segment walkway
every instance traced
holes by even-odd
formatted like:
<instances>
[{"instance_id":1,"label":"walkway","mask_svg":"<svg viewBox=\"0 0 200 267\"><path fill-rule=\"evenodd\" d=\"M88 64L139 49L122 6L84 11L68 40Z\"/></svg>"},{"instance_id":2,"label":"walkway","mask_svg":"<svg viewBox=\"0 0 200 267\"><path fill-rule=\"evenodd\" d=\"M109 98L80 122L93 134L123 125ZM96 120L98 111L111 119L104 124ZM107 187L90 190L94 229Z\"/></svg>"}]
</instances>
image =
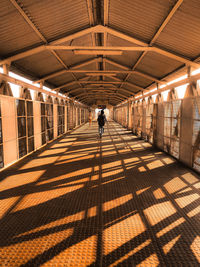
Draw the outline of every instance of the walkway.
<instances>
[{"instance_id":1,"label":"walkway","mask_svg":"<svg viewBox=\"0 0 200 267\"><path fill-rule=\"evenodd\" d=\"M0 266L124 266L200 266L200 179L197 175L164 153L154 149L151 145L135 137L129 132L114 122L109 123L101 140L97 137L97 125L95 121L91 127L87 124L49 145L47 149L36 153L10 169L0 174Z\"/></svg>"}]
</instances>

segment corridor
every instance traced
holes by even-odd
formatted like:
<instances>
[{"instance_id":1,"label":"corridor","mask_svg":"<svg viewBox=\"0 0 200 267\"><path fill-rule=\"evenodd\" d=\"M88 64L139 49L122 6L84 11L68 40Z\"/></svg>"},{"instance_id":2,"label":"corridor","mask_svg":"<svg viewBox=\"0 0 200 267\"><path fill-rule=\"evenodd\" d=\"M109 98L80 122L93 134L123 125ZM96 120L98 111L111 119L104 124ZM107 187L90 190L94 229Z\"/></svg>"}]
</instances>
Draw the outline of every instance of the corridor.
<instances>
[{"instance_id":1,"label":"corridor","mask_svg":"<svg viewBox=\"0 0 200 267\"><path fill-rule=\"evenodd\" d=\"M96 122L88 123L42 148L6 170L0 173L0 266L127 266L200 266L200 181L198 175L165 153L155 149L148 143L135 136L117 123L111 121L106 124L105 131L102 139L98 139L98 128Z\"/></svg>"}]
</instances>

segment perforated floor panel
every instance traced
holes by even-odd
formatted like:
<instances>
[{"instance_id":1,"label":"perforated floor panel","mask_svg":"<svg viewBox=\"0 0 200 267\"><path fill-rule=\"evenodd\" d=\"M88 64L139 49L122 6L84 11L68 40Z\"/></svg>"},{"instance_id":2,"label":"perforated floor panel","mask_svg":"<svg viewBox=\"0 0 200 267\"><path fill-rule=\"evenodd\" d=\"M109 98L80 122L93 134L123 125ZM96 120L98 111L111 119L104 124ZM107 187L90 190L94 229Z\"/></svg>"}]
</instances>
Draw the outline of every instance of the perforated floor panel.
<instances>
[{"instance_id":1,"label":"perforated floor panel","mask_svg":"<svg viewBox=\"0 0 200 267\"><path fill-rule=\"evenodd\" d=\"M200 180L197 174L188 169L166 154L155 149L148 143L138 139L129 132L114 122L110 122L106 125L103 137L99 139L97 123L93 122L91 126L87 124L80 128L52 143L44 150L35 153L11 168L6 170L0 174L0 266L98 266L200 266Z\"/></svg>"}]
</instances>

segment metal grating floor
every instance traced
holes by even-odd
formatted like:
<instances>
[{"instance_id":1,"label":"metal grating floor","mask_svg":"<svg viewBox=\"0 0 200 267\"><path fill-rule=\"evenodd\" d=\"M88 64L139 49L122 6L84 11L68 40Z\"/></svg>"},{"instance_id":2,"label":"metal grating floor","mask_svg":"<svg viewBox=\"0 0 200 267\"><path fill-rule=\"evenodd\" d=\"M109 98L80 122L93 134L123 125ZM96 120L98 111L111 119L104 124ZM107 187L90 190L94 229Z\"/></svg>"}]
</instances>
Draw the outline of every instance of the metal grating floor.
<instances>
[{"instance_id":1,"label":"metal grating floor","mask_svg":"<svg viewBox=\"0 0 200 267\"><path fill-rule=\"evenodd\" d=\"M91 126L87 124L80 128L52 143L46 149L35 153L11 168L1 173L0 184L0 266L136 266L200 266L200 180L197 174L188 169L166 154L155 149L148 143L138 139L129 132L114 122L107 124L103 138L99 139L97 133L97 125L95 121Z\"/></svg>"}]
</instances>

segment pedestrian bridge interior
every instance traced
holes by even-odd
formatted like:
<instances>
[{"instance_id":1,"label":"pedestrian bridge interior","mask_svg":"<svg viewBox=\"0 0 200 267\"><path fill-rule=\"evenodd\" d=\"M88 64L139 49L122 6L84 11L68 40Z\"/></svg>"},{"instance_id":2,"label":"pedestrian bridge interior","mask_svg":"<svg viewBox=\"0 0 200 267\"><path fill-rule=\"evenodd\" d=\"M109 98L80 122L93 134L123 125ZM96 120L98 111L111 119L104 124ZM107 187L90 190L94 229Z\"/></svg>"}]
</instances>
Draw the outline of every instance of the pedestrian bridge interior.
<instances>
[{"instance_id":1,"label":"pedestrian bridge interior","mask_svg":"<svg viewBox=\"0 0 200 267\"><path fill-rule=\"evenodd\" d=\"M0 197L0 266L151 266L200 266L200 56L200 0L133 0L39 0L2 0L0 6ZM107 118L102 136L100 139L97 118L103 108Z\"/></svg>"}]
</instances>

